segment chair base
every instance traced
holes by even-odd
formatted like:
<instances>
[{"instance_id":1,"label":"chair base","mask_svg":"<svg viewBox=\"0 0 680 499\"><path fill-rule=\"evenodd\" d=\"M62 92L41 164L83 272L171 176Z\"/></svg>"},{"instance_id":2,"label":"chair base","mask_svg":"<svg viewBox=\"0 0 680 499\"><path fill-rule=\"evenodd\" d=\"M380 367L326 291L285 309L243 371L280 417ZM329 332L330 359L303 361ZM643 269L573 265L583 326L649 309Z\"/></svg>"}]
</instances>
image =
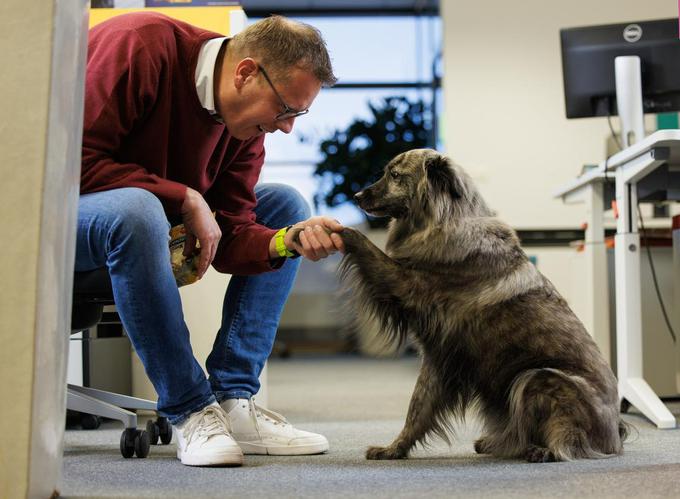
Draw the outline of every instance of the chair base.
<instances>
[{"instance_id":1,"label":"chair base","mask_svg":"<svg viewBox=\"0 0 680 499\"><path fill-rule=\"evenodd\" d=\"M133 412L127 410L122 407L137 410L147 410L156 411L157 407L155 402L147 400L91 388L68 384L67 389L67 409L121 421L126 428L137 428L137 415Z\"/></svg>"},{"instance_id":2,"label":"chair base","mask_svg":"<svg viewBox=\"0 0 680 499\"><path fill-rule=\"evenodd\" d=\"M164 418L147 422L147 430L137 430L137 414L122 408L157 411L157 404L152 401L91 388L67 384L67 409L91 415L103 417L121 421L125 427L122 433L120 443L120 450L123 457L129 458L135 455L139 458L144 458L148 456L150 445L155 445L160 437L163 444L169 444L172 437L171 427Z\"/></svg>"}]
</instances>

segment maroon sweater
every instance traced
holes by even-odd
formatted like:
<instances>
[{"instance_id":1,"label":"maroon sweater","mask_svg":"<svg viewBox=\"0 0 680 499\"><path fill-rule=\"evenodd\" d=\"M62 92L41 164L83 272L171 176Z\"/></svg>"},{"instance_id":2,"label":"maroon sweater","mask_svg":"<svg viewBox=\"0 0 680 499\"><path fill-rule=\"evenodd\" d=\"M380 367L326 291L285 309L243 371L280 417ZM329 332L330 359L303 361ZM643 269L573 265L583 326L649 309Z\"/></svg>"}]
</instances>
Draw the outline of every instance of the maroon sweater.
<instances>
[{"instance_id":1,"label":"maroon sweater","mask_svg":"<svg viewBox=\"0 0 680 499\"><path fill-rule=\"evenodd\" d=\"M194 77L199 51L206 40L222 36L155 13L146 12L117 16L93 28L89 34L85 95L85 107L81 180L81 194L126 187L136 187L148 190L160 199L168 215L178 215L188 186L200 192L214 211L223 234L213 265L218 271L239 274L260 273L274 268L269 256L269 242L276 232L256 223L253 209L256 204L254 190L264 159L264 136L241 141L231 136L225 125L216 121L199 102Z\"/></svg>"}]
</instances>

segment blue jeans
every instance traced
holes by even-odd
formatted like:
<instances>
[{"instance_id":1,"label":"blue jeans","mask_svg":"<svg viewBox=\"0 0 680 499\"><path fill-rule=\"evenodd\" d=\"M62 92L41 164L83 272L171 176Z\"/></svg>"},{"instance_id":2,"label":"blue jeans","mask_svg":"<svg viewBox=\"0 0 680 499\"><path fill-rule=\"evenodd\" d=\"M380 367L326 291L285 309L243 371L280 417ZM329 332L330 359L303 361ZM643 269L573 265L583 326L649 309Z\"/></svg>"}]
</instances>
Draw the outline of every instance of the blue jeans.
<instances>
[{"instance_id":1,"label":"blue jeans","mask_svg":"<svg viewBox=\"0 0 680 499\"><path fill-rule=\"evenodd\" d=\"M300 260L288 260L277 270L254 276L232 276L225 294L221 325L206 364L209 380L194 357L178 291L172 271L168 244L170 223L159 200L145 189L123 188L80 196L79 204L75 271L86 271L107 265L110 275L117 309L124 327L158 395L158 411L173 424L179 424L191 414L214 402L229 398L249 398L260 389L258 378L272 347L282 309L292 287ZM279 228L310 218L309 207L302 197L291 187L278 184L263 184L256 187L255 191L258 201L255 211L258 222L272 228Z\"/></svg>"}]
</instances>

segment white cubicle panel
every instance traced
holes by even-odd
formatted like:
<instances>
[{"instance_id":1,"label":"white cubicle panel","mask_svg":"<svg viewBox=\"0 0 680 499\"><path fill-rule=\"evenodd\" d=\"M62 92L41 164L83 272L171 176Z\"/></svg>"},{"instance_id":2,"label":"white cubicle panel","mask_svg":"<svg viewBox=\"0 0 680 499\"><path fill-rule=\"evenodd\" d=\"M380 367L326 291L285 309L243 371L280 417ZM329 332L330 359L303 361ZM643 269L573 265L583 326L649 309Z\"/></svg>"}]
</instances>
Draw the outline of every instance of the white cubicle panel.
<instances>
[{"instance_id":1,"label":"white cubicle panel","mask_svg":"<svg viewBox=\"0 0 680 499\"><path fill-rule=\"evenodd\" d=\"M0 313L3 323L0 357L0 398L3 402L0 425L6 432L4 445L0 446L0 497L47 497L58 496L66 405L66 368L73 272L78 183L82 132L84 70L86 51L87 1L27 2L20 0L5 0L0 5L0 16L3 20L3 34L0 40L0 60L4 72L0 82L0 106L3 119L0 169L3 174L3 194L0 204L4 240L3 263L0 267Z\"/></svg>"}]
</instances>

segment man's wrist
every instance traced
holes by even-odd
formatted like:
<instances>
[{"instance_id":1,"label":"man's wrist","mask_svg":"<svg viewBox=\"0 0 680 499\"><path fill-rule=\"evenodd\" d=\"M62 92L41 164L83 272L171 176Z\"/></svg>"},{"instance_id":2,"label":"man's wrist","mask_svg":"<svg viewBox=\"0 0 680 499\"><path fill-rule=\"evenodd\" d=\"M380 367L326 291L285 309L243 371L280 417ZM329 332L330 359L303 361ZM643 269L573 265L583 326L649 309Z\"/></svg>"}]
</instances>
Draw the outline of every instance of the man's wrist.
<instances>
[{"instance_id":1,"label":"man's wrist","mask_svg":"<svg viewBox=\"0 0 680 499\"><path fill-rule=\"evenodd\" d=\"M295 250L290 250L287 246L285 242L285 237L287 232L294 226L290 225L286 227L281 229L275 234L274 239L274 247L277 257L297 258L301 255Z\"/></svg>"},{"instance_id":2,"label":"man's wrist","mask_svg":"<svg viewBox=\"0 0 680 499\"><path fill-rule=\"evenodd\" d=\"M183 214L190 211L191 207L195 200L195 195L199 193L187 186L184 200L181 207L181 211Z\"/></svg>"}]
</instances>

